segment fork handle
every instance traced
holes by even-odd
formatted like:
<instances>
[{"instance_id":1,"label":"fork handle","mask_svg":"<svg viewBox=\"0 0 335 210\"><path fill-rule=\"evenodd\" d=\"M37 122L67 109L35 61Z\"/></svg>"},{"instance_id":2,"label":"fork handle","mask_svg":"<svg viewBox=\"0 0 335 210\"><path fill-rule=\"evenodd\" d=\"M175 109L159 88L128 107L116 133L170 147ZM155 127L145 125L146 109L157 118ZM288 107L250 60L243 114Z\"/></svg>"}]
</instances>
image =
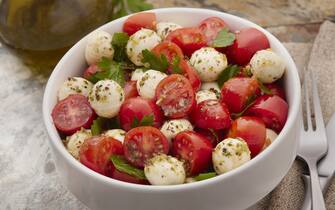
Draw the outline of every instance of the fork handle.
<instances>
[{"instance_id":1,"label":"fork handle","mask_svg":"<svg viewBox=\"0 0 335 210\"><path fill-rule=\"evenodd\" d=\"M317 172L316 161L310 161L312 162L307 162L307 163L309 167L311 179L312 200L312 210L326 210L325 205L325 203L319 180L319 178Z\"/></svg>"}]
</instances>

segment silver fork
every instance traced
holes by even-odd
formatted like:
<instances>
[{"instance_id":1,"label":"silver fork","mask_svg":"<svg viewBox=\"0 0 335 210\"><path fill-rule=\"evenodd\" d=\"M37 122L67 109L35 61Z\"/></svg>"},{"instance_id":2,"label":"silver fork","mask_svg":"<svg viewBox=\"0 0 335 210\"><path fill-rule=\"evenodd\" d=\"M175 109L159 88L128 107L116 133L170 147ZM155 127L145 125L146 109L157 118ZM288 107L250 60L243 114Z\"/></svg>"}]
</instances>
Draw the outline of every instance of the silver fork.
<instances>
[{"instance_id":1,"label":"silver fork","mask_svg":"<svg viewBox=\"0 0 335 210\"><path fill-rule=\"evenodd\" d=\"M324 200L319 180L317 168L317 163L327 152L328 147L326 134L323 117L318 94L317 87L314 76L311 74L312 86L312 99L314 111L314 116L312 113L309 96L308 89L308 81L309 71L305 71L303 85L303 89L305 100L306 125L305 129L303 120L304 118L302 113L300 140L298 152L298 156L304 160L308 165L311 178L312 200L312 210L321 210L326 209ZM313 127L313 119L315 122L315 130Z\"/></svg>"}]
</instances>

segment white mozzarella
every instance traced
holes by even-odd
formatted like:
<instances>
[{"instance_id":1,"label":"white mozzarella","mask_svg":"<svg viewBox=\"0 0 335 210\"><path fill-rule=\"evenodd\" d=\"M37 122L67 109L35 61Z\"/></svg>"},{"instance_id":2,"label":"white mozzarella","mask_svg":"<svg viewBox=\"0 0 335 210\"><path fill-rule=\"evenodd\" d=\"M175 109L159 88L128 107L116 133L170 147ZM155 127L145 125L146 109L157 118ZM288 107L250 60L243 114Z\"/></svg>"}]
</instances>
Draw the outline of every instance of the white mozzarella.
<instances>
[{"instance_id":1,"label":"white mozzarella","mask_svg":"<svg viewBox=\"0 0 335 210\"><path fill-rule=\"evenodd\" d=\"M250 65L252 74L263 83L271 83L279 79L283 76L285 69L285 64L282 58L280 57L274 52L270 49L266 49L268 50L261 50L255 53L250 61Z\"/></svg>"},{"instance_id":2,"label":"white mozzarella","mask_svg":"<svg viewBox=\"0 0 335 210\"><path fill-rule=\"evenodd\" d=\"M93 86L92 90L89 95L89 100L90 104L97 114L102 117L110 118L115 117L118 113L121 106L124 100L124 91L122 87L116 82L112 80L102 80L98 82Z\"/></svg>"},{"instance_id":3,"label":"white mozzarella","mask_svg":"<svg viewBox=\"0 0 335 210\"><path fill-rule=\"evenodd\" d=\"M161 128L161 131L169 141L171 144L172 139L179 133L186 130L193 130L193 127L191 123L186 119L177 119L173 120L170 120L165 122Z\"/></svg>"},{"instance_id":4,"label":"white mozzarella","mask_svg":"<svg viewBox=\"0 0 335 210\"><path fill-rule=\"evenodd\" d=\"M90 91L92 90L93 84L89 81L83 78L79 77L70 77L63 83L58 92L58 99L60 100L64 99L70 95L73 94L80 94L85 96L86 97L88 96Z\"/></svg>"},{"instance_id":5,"label":"white mozzarella","mask_svg":"<svg viewBox=\"0 0 335 210\"><path fill-rule=\"evenodd\" d=\"M163 39L165 39L169 33L177 29L181 28L183 27L175 23L169 22L160 22L156 24L157 34Z\"/></svg>"},{"instance_id":6,"label":"white mozzarella","mask_svg":"<svg viewBox=\"0 0 335 210\"><path fill-rule=\"evenodd\" d=\"M112 130L107 130L103 135L114 138L115 139L121 142L122 144L124 141L124 140L126 132L124 130L120 129L110 129Z\"/></svg>"},{"instance_id":7,"label":"white mozzarella","mask_svg":"<svg viewBox=\"0 0 335 210\"><path fill-rule=\"evenodd\" d=\"M221 92L220 88L217 83L218 82L205 82L204 84L203 82L200 89L203 90L208 90L215 93L216 94L218 98L220 98Z\"/></svg>"},{"instance_id":8,"label":"white mozzarella","mask_svg":"<svg viewBox=\"0 0 335 210\"><path fill-rule=\"evenodd\" d=\"M219 99L219 97L213 92L209 90L201 90L197 92L196 95L196 100L197 104L198 104L203 101L213 99Z\"/></svg>"},{"instance_id":9,"label":"white mozzarella","mask_svg":"<svg viewBox=\"0 0 335 210\"><path fill-rule=\"evenodd\" d=\"M67 137L66 139L67 145L66 143L66 147L68 151L74 158L79 159L79 154L80 148L83 143L85 139L92 137L91 130L85 129L80 129L82 130L78 131L72 135Z\"/></svg>"},{"instance_id":10,"label":"white mozzarella","mask_svg":"<svg viewBox=\"0 0 335 210\"><path fill-rule=\"evenodd\" d=\"M144 64L142 61L143 58L142 51L146 49L150 50L160 43L161 42L161 38L159 37L155 31L148 29L144 29L144 28L131 35L127 44L126 49L128 57L135 65L139 66L143 66Z\"/></svg>"},{"instance_id":11,"label":"white mozzarella","mask_svg":"<svg viewBox=\"0 0 335 210\"><path fill-rule=\"evenodd\" d=\"M191 64L196 70L202 82L211 82L216 81L220 73L227 67L228 63L225 54L219 52L213 48L211 47L203 47L192 54L190 61Z\"/></svg>"},{"instance_id":12,"label":"white mozzarella","mask_svg":"<svg viewBox=\"0 0 335 210\"><path fill-rule=\"evenodd\" d=\"M139 95L144 98L149 99L153 99L155 95L155 92L156 88L160 81L164 79L164 78L168 76L166 74L159 71L153 70L149 70L145 72L139 80L137 80L137 90Z\"/></svg>"},{"instance_id":13,"label":"white mozzarella","mask_svg":"<svg viewBox=\"0 0 335 210\"><path fill-rule=\"evenodd\" d=\"M131 75L131 79L132 81L136 81L140 79L143 75L144 74L144 70L139 68L139 69L134 70Z\"/></svg>"},{"instance_id":14,"label":"white mozzarella","mask_svg":"<svg viewBox=\"0 0 335 210\"><path fill-rule=\"evenodd\" d=\"M151 185L168 185L183 184L186 178L186 175L185 170L183 166L183 163L176 158L171 156L168 156L164 154L160 154L155 156L148 161L145 165L144 171L145 175Z\"/></svg>"},{"instance_id":15,"label":"white mozzarella","mask_svg":"<svg viewBox=\"0 0 335 210\"><path fill-rule=\"evenodd\" d=\"M215 148L212 154L212 158L214 169L215 170L217 174L222 174L238 167L246 162L250 160L251 156L250 155L250 151L247 144L244 140L237 138L227 138L218 144Z\"/></svg>"},{"instance_id":16,"label":"white mozzarella","mask_svg":"<svg viewBox=\"0 0 335 210\"><path fill-rule=\"evenodd\" d=\"M262 150L263 150L269 146L277 137L278 136L276 132L271 129L268 129L267 127L266 132L266 140Z\"/></svg>"},{"instance_id":17,"label":"white mozzarella","mask_svg":"<svg viewBox=\"0 0 335 210\"><path fill-rule=\"evenodd\" d=\"M101 31L96 31L90 34L87 40L87 44L85 50L85 56L86 60L89 65L96 63L100 61L102 57L110 58L112 59L114 54L114 50L111 43L112 41L112 35L104 31L99 30Z\"/></svg>"}]
</instances>

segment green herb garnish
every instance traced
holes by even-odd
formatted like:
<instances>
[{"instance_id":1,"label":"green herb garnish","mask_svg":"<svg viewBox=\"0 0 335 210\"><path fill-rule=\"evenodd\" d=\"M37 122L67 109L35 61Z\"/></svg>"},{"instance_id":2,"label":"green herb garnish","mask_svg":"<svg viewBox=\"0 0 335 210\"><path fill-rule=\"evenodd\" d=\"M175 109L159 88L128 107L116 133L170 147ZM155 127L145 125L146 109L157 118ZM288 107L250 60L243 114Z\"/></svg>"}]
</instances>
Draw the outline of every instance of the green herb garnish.
<instances>
[{"instance_id":1,"label":"green herb garnish","mask_svg":"<svg viewBox=\"0 0 335 210\"><path fill-rule=\"evenodd\" d=\"M243 116L244 113L253 105L256 98L256 96L254 95L250 95L252 96L249 96L246 102L246 106L241 112L237 113L233 113L231 114L234 119L238 118L242 116Z\"/></svg>"},{"instance_id":2,"label":"green herb garnish","mask_svg":"<svg viewBox=\"0 0 335 210\"><path fill-rule=\"evenodd\" d=\"M183 72L183 71L180 67L180 59L181 61L180 57L176 56L174 58L173 56L172 63L172 72L175 74L182 74Z\"/></svg>"},{"instance_id":3,"label":"green herb garnish","mask_svg":"<svg viewBox=\"0 0 335 210\"><path fill-rule=\"evenodd\" d=\"M212 47L225 47L229 46L233 44L235 39L235 34L230 32L228 28L226 28L226 27L221 30L213 41Z\"/></svg>"},{"instance_id":4,"label":"green herb garnish","mask_svg":"<svg viewBox=\"0 0 335 210\"><path fill-rule=\"evenodd\" d=\"M123 172L127 174L135 177L141 179L146 179L145 175L143 170L139 169L134 167L128 163L127 162L122 156L116 155L112 155L110 158L110 159L115 167L118 171Z\"/></svg>"},{"instance_id":5,"label":"green herb garnish","mask_svg":"<svg viewBox=\"0 0 335 210\"><path fill-rule=\"evenodd\" d=\"M197 181L199 181L215 177L216 175L216 173L214 172L211 172L207 173L201 173L198 175L192 178L195 179Z\"/></svg>"},{"instance_id":6,"label":"green herb garnish","mask_svg":"<svg viewBox=\"0 0 335 210\"><path fill-rule=\"evenodd\" d=\"M118 62L124 61L128 59L126 51L126 46L129 39L129 37L127 33L119 32L121 33L114 33L113 36L112 41L112 45L114 50L114 54L113 59Z\"/></svg>"},{"instance_id":7,"label":"green herb garnish","mask_svg":"<svg viewBox=\"0 0 335 210\"><path fill-rule=\"evenodd\" d=\"M266 94L272 95L273 94L272 91L261 82L258 80L258 84L261 91Z\"/></svg>"},{"instance_id":8,"label":"green herb garnish","mask_svg":"<svg viewBox=\"0 0 335 210\"><path fill-rule=\"evenodd\" d=\"M169 65L168 61L165 55L163 54L162 53L160 57L156 55L150 51L146 49L142 51L143 58L142 61L143 63L147 63L151 69L158 70L156 71L166 72L167 69Z\"/></svg>"},{"instance_id":9,"label":"green herb garnish","mask_svg":"<svg viewBox=\"0 0 335 210\"><path fill-rule=\"evenodd\" d=\"M220 88L222 87L225 82L234 77L240 72L240 67L236 65L230 65L220 73L218 77L217 82Z\"/></svg>"},{"instance_id":10,"label":"green herb garnish","mask_svg":"<svg viewBox=\"0 0 335 210\"><path fill-rule=\"evenodd\" d=\"M115 118L110 119L101 117L97 117L93 122L91 126L91 131L92 135L98 135L102 133L105 130L117 128L121 128L120 127L118 120Z\"/></svg>"},{"instance_id":11,"label":"green herb garnish","mask_svg":"<svg viewBox=\"0 0 335 210\"><path fill-rule=\"evenodd\" d=\"M139 120L136 116L133 120L131 124L131 128L133 128L141 126L153 126L154 124L154 115L152 114L148 115L143 116L141 120Z\"/></svg>"}]
</instances>

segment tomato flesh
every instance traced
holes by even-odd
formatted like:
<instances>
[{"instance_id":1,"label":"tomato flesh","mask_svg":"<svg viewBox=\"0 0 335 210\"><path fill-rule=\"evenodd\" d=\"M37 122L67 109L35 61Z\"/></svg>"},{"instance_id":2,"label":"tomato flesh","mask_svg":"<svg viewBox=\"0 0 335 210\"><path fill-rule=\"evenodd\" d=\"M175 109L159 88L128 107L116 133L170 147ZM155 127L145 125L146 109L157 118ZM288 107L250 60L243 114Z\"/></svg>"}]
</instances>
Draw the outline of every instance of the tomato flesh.
<instances>
[{"instance_id":1,"label":"tomato flesh","mask_svg":"<svg viewBox=\"0 0 335 210\"><path fill-rule=\"evenodd\" d=\"M140 127L136 127L131 130L126 134L123 146L125 156L127 160L135 166L139 167L143 167L147 160L157 154L167 154L169 151L169 143L167 139L164 135L159 129L149 126L142 126Z\"/></svg>"},{"instance_id":2,"label":"tomato flesh","mask_svg":"<svg viewBox=\"0 0 335 210\"><path fill-rule=\"evenodd\" d=\"M251 116L243 116L233 121L231 128L229 132L228 136L233 138L238 137L243 138L241 139L245 140L248 145L252 157L254 157L260 152L261 152L265 142L266 138L266 128L264 122L259 118Z\"/></svg>"},{"instance_id":3,"label":"tomato flesh","mask_svg":"<svg viewBox=\"0 0 335 210\"><path fill-rule=\"evenodd\" d=\"M152 50L153 53L160 57L162 55L164 55L170 63L172 62L174 58L184 59L183 58L184 56L182 51L179 46L172 42L165 41L155 46Z\"/></svg>"},{"instance_id":4,"label":"tomato flesh","mask_svg":"<svg viewBox=\"0 0 335 210\"><path fill-rule=\"evenodd\" d=\"M157 100L156 103L159 107L160 106L164 113L164 115L170 118L179 118L187 116L192 110L195 105L195 94L191 84L188 79L181 75L177 74L172 74L161 81L157 86L155 96Z\"/></svg>"},{"instance_id":5,"label":"tomato flesh","mask_svg":"<svg viewBox=\"0 0 335 210\"><path fill-rule=\"evenodd\" d=\"M194 91L198 91L200 89L201 85L201 81L199 76L195 69L186 61L185 60L181 60L179 66L182 71L183 71L183 75L189 80L194 90Z\"/></svg>"},{"instance_id":6,"label":"tomato flesh","mask_svg":"<svg viewBox=\"0 0 335 210\"><path fill-rule=\"evenodd\" d=\"M91 65L87 68L85 70L83 74L83 77L86 79L90 79L90 77L99 71L100 71L100 70L96 64L93 64Z\"/></svg>"},{"instance_id":7,"label":"tomato flesh","mask_svg":"<svg viewBox=\"0 0 335 210\"><path fill-rule=\"evenodd\" d=\"M127 33L129 36L133 34L143 28L152 29L150 30L155 30L156 24L156 17L155 13L148 12L144 12L142 13L138 13L130 16L125 22L123 26L123 31Z\"/></svg>"},{"instance_id":8,"label":"tomato flesh","mask_svg":"<svg viewBox=\"0 0 335 210\"><path fill-rule=\"evenodd\" d=\"M185 161L185 167L187 175L195 175L204 171L208 169L211 163L212 150L212 146L209 140L193 131L183 131L174 138L172 150L173 155L180 159Z\"/></svg>"},{"instance_id":9,"label":"tomato flesh","mask_svg":"<svg viewBox=\"0 0 335 210\"><path fill-rule=\"evenodd\" d=\"M139 96L136 85L137 82L135 81L129 81L125 83L124 89L125 95L125 99L133 98Z\"/></svg>"},{"instance_id":10,"label":"tomato flesh","mask_svg":"<svg viewBox=\"0 0 335 210\"><path fill-rule=\"evenodd\" d=\"M198 134L203 135L206 139L210 140L211 143L214 148L219 142L221 142L224 138L224 132L221 130L207 129L195 128L195 130Z\"/></svg>"},{"instance_id":11,"label":"tomato flesh","mask_svg":"<svg viewBox=\"0 0 335 210\"><path fill-rule=\"evenodd\" d=\"M71 135L82 128L90 128L91 125L96 116L87 99L85 96L78 94L73 94L62 100L57 103L53 109L52 114L53 121L57 129L62 133L67 135Z\"/></svg>"},{"instance_id":12,"label":"tomato flesh","mask_svg":"<svg viewBox=\"0 0 335 210\"><path fill-rule=\"evenodd\" d=\"M216 37L219 32L224 28L228 26L227 25L221 18L217 17L209 17L201 22L199 25L200 30L203 32L206 38L208 46L209 45L211 45L213 41Z\"/></svg>"},{"instance_id":13,"label":"tomato flesh","mask_svg":"<svg viewBox=\"0 0 335 210\"><path fill-rule=\"evenodd\" d=\"M258 98L257 98L253 104L246 112L249 115L253 115L258 117L262 119L268 128L270 128L274 130L279 133L281 131L285 124L287 118L288 112L288 106L287 102L280 97L276 95L270 96L272 95L265 95Z\"/></svg>"},{"instance_id":14,"label":"tomato flesh","mask_svg":"<svg viewBox=\"0 0 335 210\"><path fill-rule=\"evenodd\" d=\"M147 185L148 183L148 181L144 179L140 179L136 177L130 175L122 172L116 169L114 170L113 170L110 176L112 178L120 181L129 182L127 183L142 184Z\"/></svg>"}]
</instances>

